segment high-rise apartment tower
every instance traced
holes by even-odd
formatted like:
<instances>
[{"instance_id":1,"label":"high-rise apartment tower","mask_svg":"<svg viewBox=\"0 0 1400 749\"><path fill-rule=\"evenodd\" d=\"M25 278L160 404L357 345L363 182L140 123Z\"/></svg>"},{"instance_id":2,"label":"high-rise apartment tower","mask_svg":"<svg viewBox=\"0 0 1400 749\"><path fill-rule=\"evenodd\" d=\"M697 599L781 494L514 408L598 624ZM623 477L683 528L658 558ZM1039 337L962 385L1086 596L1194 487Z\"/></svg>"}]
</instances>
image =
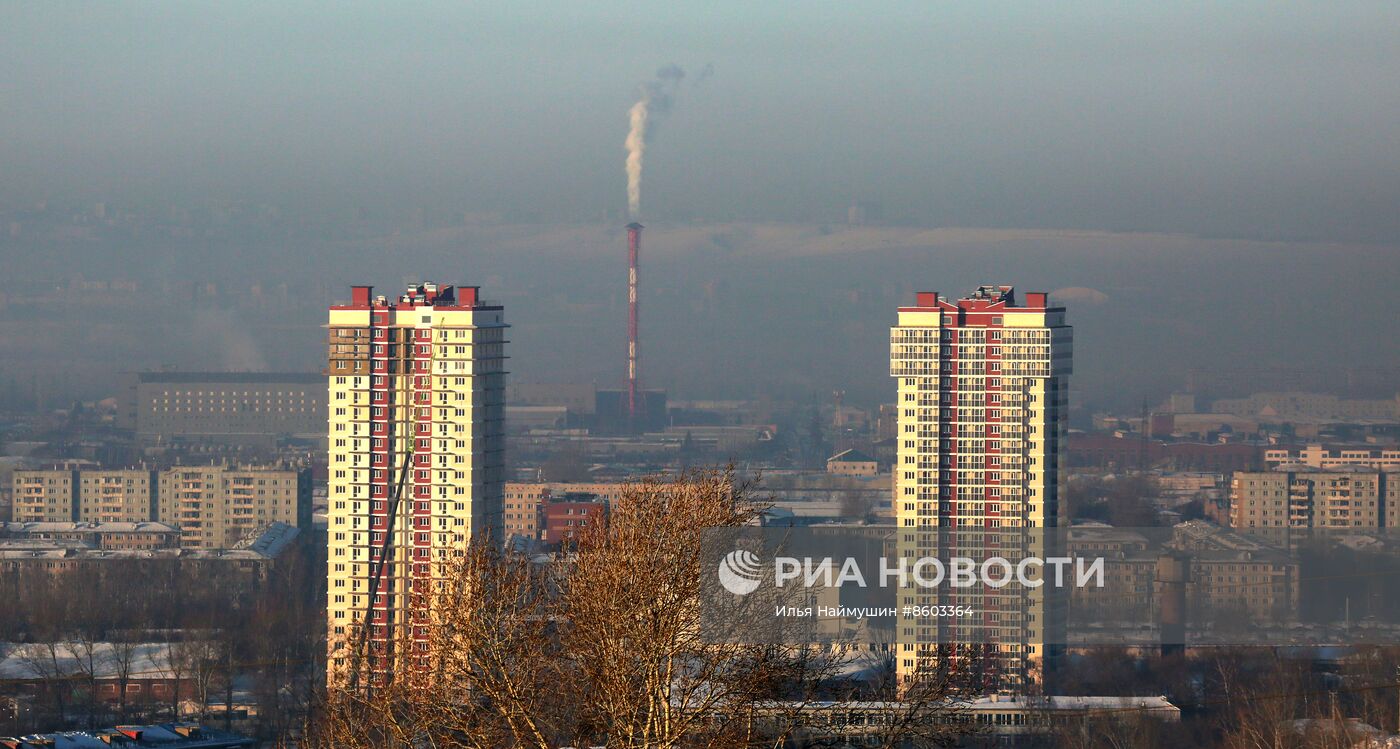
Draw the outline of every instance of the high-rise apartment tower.
<instances>
[{"instance_id":1,"label":"high-rise apartment tower","mask_svg":"<svg viewBox=\"0 0 1400 749\"><path fill-rule=\"evenodd\" d=\"M891 329L891 375L896 378L898 419L894 506L900 544L908 549L987 538L1015 547L992 552L1029 554L1043 552L1044 529L1057 527L1065 458L1067 383L1071 370L1072 333L1063 308L1051 306L1045 293L1028 293L1020 305L1011 286L983 286L965 298L950 302L935 292L919 292L914 306L899 308L897 325ZM1049 638L1044 598L1038 594L1010 600L1011 596L978 598L976 616L954 621L935 619L900 624L899 671L911 673L942 644L977 643L995 645L999 689L1032 692L1042 680ZM926 591L901 592L901 603L942 604Z\"/></svg>"},{"instance_id":2,"label":"high-rise apartment tower","mask_svg":"<svg viewBox=\"0 0 1400 749\"><path fill-rule=\"evenodd\" d=\"M480 300L479 288L415 284L396 297L375 296L371 286L353 286L351 303L330 307L328 330L328 606L329 680L334 683L354 666L372 682L395 668L410 666L411 653L394 652L400 642L418 635L408 603L415 590L423 593L471 538L498 542L502 532L504 472L505 325L502 306Z\"/></svg>"}]
</instances>

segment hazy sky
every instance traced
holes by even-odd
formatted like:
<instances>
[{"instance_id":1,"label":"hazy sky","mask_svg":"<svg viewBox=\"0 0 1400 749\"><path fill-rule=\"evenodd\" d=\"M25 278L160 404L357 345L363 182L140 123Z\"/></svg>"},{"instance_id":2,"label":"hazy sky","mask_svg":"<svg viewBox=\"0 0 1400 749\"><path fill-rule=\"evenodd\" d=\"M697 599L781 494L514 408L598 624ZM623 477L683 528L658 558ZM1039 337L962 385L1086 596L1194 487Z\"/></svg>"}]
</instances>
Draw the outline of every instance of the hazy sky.
<instances>
[{"instance_id":1,"label":"hazy sky","mask_svg":"<svg viewBox=\"0 0 1400 749\"><path fill-rule=\"evenodd\" d=\"M12 205L40 198L108 201L116 205L237 199L301 208L527 211L544 220L596 217L625 203L622 141L637 85L673 61L694 74L712 63L714 76L680 91L674 112L657 129L643 179L643 213L654 218L822 219L841 214L852 199L879 200L894 220L935 225L1084 227L1233 236L1394 241L1400 231L1400 3L1295 3L643 2L268 3L8 2L0 7L0 199Z\"/></svg>"}]
</instances>

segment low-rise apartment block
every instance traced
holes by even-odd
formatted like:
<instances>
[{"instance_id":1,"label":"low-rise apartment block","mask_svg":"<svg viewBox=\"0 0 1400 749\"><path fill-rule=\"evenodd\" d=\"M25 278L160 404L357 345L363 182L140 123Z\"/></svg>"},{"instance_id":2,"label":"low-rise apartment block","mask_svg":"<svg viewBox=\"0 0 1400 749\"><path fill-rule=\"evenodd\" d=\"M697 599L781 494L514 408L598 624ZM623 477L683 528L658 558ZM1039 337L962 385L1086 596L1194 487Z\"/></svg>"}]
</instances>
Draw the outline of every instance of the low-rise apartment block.
<instances>
[{"instance_id":1,"label":"low-rise apartment block","mask_svg":"<svg viewBox=\"0 0 1400 749\"><path fill-rule=\"evenodd\" d=\"M231 548L205 549L184 549L171 546L139 548L131 537L132 548L101 547L93 538L43 538L41 534L28 538L0 539L0 575L61 574L85 570L117 583L168 580L171 574L182 574L224 576L233 581L254 582L267 579L278 559L295 545L300 533L298 528L275 521L257 530ZM110 534L104 541L116 543ZM143 525L164 527L151 522ZM159 536L164 535L162 531L151 531Z\"/></svg>"},{"instance_id":2,"label":"low-rise apartment block","mask_svg":"<svg viewBox=\"0 0 1400 749\"><path fill-rule=\"evenodd\" d=\"M111 551L169 549L179 548L180 534L179 530L168 525L152 522L77 523L67 522L13 522L0 525L0 542L55 542Z\"/></svg>"},{"instance_id":3,"label":"low-rise apartment block","mask_svg":"<svg viewBox=\"0 0 1400 749\"><path fill-rule=\"evenodd\" d=\"M213 466L178 466L158 472L147 469L102 470L92 469L15 470L12 477L12 494L17 498L12 520L17 523L84 524L122 524L163 523L179 530L179 545L185 548L230 548L267 523L281 522L298 527L310 526L311 476L307 469Z\"/></svg>"},{"instance_id":4,"label":"low-rise apartment block","mask_svg":"<svg viewBox=\"0 0 1400 749\"><path fill-rule=\"evenodd\" d=\"M1156 617L1160 602L1154 584L1158 577L1158 563L1164 553L1187 560L1186 595L1191 610L1201 612L1233 610L1243 612L1256 622L1288 621L1296 618L1300 591L1300 564L1283 549L1202 521L1190 521L1173 527L1170 539L1159 546L1135 530L1101 525L1074 526L1068 533L1068 546L1072 555L1105 557L1106 563L1105 585L1102 589L1075 588L1072 593L1076 606L1086 609L1102 606L1113 612L1129 611L1142 612L1149 620Z\"/></svg>"}]
</instances>

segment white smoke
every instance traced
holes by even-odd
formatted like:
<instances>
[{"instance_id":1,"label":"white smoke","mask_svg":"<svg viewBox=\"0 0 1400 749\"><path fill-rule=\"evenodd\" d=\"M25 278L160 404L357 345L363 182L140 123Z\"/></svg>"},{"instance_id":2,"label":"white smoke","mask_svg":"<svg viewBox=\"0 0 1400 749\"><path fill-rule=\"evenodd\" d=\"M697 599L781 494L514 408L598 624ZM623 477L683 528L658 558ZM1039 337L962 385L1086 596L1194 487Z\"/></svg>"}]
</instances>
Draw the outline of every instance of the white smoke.
<instances>
[{"instance_id":1,"label":"white smoke","mask_svg":"<svg viewBox=\"0 0 1400 749\"><path fill-rule=\"evenodd\" d=\"M685 76L685 71L674 63L658 70L655 80L642 85L639 98L629 111L629 131L624 145L627 151L626 165L629 214L634 218L640 216L641 176L648 135L648 129L653 117L663 115L670 110L675 90Z\"/></svg>"},{"instance_id":2,"label":"white smoke","mask_svg":"<svg viewBox=\"0 0 1400 749\"><path fill-rule=\"evenodd\" d=\"M627 152L626 164L629 213L634 219L640 213L640 188L646 132L649 116L649 99L645 96L629 109L630 128L625 143Z\"/></svg>"},{"instance_id":3,"label":"white smoke","mask_svg":"<svg viewBox=\"0 0 1400 749\"><path fill-rule=\"evenodd\" d=\"M204 351L205 361L212 361L217 355L220 369L225 371L246 372L267 372L268 362L258 343L249 332L247 322L228 310L206 308L197 310L186 320L191 338L199 344L191 347L191 351Z\"/></svg>"}]
</instances>

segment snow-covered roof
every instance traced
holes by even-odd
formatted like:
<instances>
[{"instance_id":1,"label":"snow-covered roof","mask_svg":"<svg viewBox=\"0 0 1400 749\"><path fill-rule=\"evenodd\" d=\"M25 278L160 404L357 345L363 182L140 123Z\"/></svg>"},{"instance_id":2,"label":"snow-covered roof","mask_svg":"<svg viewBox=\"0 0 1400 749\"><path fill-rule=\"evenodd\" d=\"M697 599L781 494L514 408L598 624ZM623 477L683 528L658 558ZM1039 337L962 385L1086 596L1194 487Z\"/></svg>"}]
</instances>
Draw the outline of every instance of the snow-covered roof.
<instances>
[{"instance_id":1,"label":"snow-covered roof","mask_svg":"<svg viewBox=\"0 0 1400 749\"><path fill-rule=\"evenodd\" d=\"M86 646L77 642L55 642L52 652L47 643L0 643L0 680L32 680L62 676L83 676L90 667L99 679L117 678L120 664L129 662L128 677L142 679L173 678L168 666L173 643L138 643L130 645L130 651L123 650L128 646L105 642L92 644L91 657Z\"/></svg>"}]
</instances>

